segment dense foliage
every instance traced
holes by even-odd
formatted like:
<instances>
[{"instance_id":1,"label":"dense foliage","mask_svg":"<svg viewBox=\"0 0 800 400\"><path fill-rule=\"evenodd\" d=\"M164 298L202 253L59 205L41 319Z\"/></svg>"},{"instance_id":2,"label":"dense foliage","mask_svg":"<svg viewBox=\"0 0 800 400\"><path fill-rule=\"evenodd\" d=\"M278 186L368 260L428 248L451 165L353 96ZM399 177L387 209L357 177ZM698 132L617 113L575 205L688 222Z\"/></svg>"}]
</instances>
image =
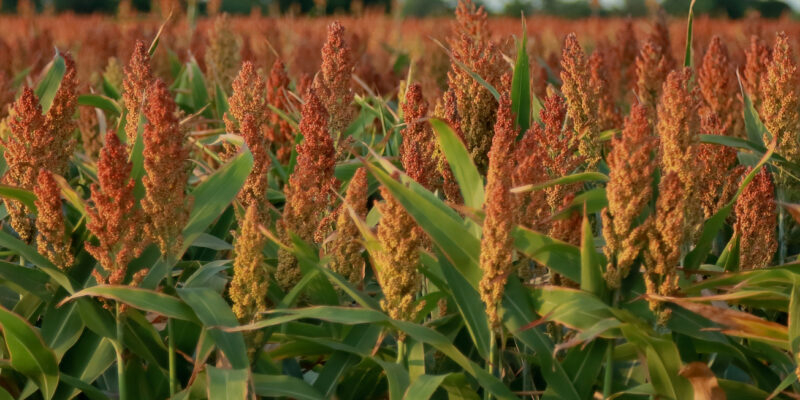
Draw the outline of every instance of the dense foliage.
<instances>
[{"instance_id":1,"label":"dense foliage","mask_svg":"<svg viewBox=\"0 0 800 400\"><path fill-rule=\"evenodd\" d=\"M797 398L800 387L800 290L798 177L800 173L800 86L795 49L797 24L703 20L669 21L662 14L651 20L493 20L467 0L458 4L455 20L396 21L377 16L341 20L236 18L194 19L177 12L168 18L2 17L8 34L0 40L0 142L3 148L0 247L0 398L348 399L507 398L578 399L598 398L729 399Z\"/></svg>"}]
</instances>

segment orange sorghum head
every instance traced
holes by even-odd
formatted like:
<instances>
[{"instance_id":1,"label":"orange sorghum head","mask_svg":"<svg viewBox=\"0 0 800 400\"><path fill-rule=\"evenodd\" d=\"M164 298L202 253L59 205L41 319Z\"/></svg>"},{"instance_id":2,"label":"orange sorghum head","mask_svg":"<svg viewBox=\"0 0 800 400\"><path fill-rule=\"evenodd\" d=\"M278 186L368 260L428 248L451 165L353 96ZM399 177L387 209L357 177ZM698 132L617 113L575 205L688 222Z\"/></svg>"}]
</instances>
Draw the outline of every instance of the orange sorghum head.
<instances>
[{"instance_id":1,"label":"orange sorghum head","mask_svg":"<svg viewBox=\"0 0 800 400\"><path fill-rule=\"evenodd\" d=\"M485 217L483 225L480 256L480 267L483 273L479 286L481 297L486 306L490 325L494 329L499 329L501 321L496 309L502 298L507 279L512 270L513 244L512 229L514 225L514 198L511 192L514 167L513 150L518 131L515 127L515 119L511 109L510 93L506 92L501 95L495 127L494 136L489 154L489 169L487 174L486 201L484 205Z\"/></svg>"},{"instance_id":2,"label":"orange sorghum head","mask_svg":"<svg viewBox=\"0 0 800 400\"><path fill-rule=\"evenodd\" d=\"M597 99L597 115L598 133L610 129L621 126L622 118L616 103L617 97L616 87L612 84L613 74L619 74L618 68L608 64L616 60L616 55L610 54L608 48L606 46L595 49L588 61L590 72L590 85L596 89Z\"/></svg>"},{"instance_id":3,"label":"orange sorghum head","mask_svg":"<svg viewBox=\"0 0 800 400\"><path fill-rule=\"evenodd\" d=\"M147 119L144 129L144 167L146 174L142 180L145 190L145 196L142 200L142 207L148 218L146 229L150 237L157 242L163 255L170 254L179 248L182 242L181 233L188 219L191 203L186 194L186 187L191 170L190 146L187 142L187 133L179 124L178 109L165 83L157 79L148 89L144 114Z\"/></svg>"},{"instance_id":4,"label":"orange sorghum head","mask_svg":"<svg viewBox=\"0 0 800 400\"><path fill-rule=\"evenodd\" d=\"M643 45L636 59L636 92L640 103L648 107L654 112L662 91L662 85L672 68L665 54L665 51L656 43L650 40Z\"/></svg>"},{"instance_id":5,"label":"orange sorghum head","mask_svg":"<svg viewBox=\"0 0 800 400\"><path fill-rule=\"evenodd\" d=\"M241 62L241 56L240 54L241 46L237 37L232 29L230 19L226 13L215 18L214 27L211 33L205 55L205 62L209 77L211 81L219 85L226 93L231 87L232 82Z\"/></svg>"},{"instance_id":6,"label":"orange sorghum head","mask_svg":"<svg viewBox=\"0 0 800 400\"><path fill-rule=\"evenodd\" d=\"M42 168L38 173L37 184L34 189L37 198L35 202L38 211L36 222L37 235L36 242L38 252L43 255L51 262L61 270L66 270L73 264L74 259L70 250L71 241L66 232L60 194L61 190L52 173Z\"/></svg>"},{"instance_id":7,"label":"orange sorghum head","mask_svg":"<svg viewBox=\"0 0 800 400\"><path fill-rule=\"evenodd\" d=\"M743 70L742 83L748 96L749 96L757 112L761 113L762 97L762 85L767 72L767 67L771 61L771 50L759 36L752 35L750 39L750 45L745 51L746 62Z\"/></svg>"},{"instance_id":8,"label":"orange sorghum head","mask_svg":"<svg viewBox=\"0 0 800 400\"><path fill-rule=\"evenodd\" d=\"M702 60L697 77L698 86L704 102L700 110L702 115L714 114L719 120L721 132L716 134L741 137L744 133L742 115L740 111L741 105L737 97L738 86L729 57L727 48L719 36L714 36Z\"/></svg>"},{"instance_id":9,"label":"orange sorghum head","mask_svg":"<svg viewBox=\"0 0 800 400\"><path fill-rule=\"evenodd\" d=\"M136 44L128 65L125 69L125 78L123 82L123 98L127 112L125 124L125 130L128 146L133 147L137 137L142 105L145 93L152 83L154 79L148 49L143 41L137 40Z\"/></svg>"},{"instance_id":10,"label":"orange sorghum head","mask_svg":"<svg viewBox=\"0 0 800 400\"><path fill-rule=\"evenodd\" d=\"M344 37L345 28L336 20L328 28L327 39L322 49L322 58L321 73L315 78L314 87L317 93L329 114L328 129L337 140L337 148L341 142L340 138L343 133L354 117L354 111L351 106L354 96L351 87L351 77L354 66L351 50Z\"/></svg>"},{"instance_id":11,"label":"orange sorghum head","mask_svg":"<svg viewBox=\"0 0 800 400\"><path fill-rule=\"evenodd\" d=\"M626 120L621 137L613 139L611 150L607 160L610 170L609 181L606 187L608 207L603 210L603 233L606 240L604 251L609 261L605 277L610 287L618 288L621 282L628 274L631 266L646 243L640 226L634 226L635 219L640 216L652 198L652 181L655 168L654 157L657 143L650 123L647 117L647 108L641 105L634 105Z\"/></svg>"},{"instance_id":12,"label":"orange sorghum head","mask_svg":"<svg viewBox=\"0 0 800 400\"><path fill-rule=\"evenodd\" d=\"M8 167L3 179L4 183L28 189L34 189L38 171L46 166L41 157L47 153L47 149L52 146L53 139L43 132L44 118L41 111L41 107L32 89L24 87L20 96L15 103L8 122L10 136L1 140L5 148L4 155ZM29 242L32 238L32 225L28 215L32 211L16 200L4 199L7 208L11 219L11 225L23 241Z\"/></svg>"},{"instance_id":13,"label":"orange sorghum head","mask_svg":"<svg viewBox=\"0 0 800 400\"><path fill-rule=\"evenodd\" d=\"M738 184L734 181L729 180L730 169L734 167L738 161L736 148L726 146L722 146L706 143L701 143L698 148L697 155L698 170L697 179L697 194L703 210L704 217L709 218L729 201ZM701 130L702 134L719 135L725 134L724 127L715 113L703 117L701 124ZM727 188L732 184L734 188Z\"/></svg>"},{"instance_id":14,"label":"orange sorghum head","mask_svg":"<svg viewBox=\"0 0 800 400\"><path fill-rule=\"evenodd\" d=\"M591 73L584 53L574 33L567 36L562 55L561 67L562 91L567 100L568 113L573 122L575 130L579 136L579 152L587 160L590 170L600 159L600 149L597 136L599 132L598 119L598 87L591 83Z\"/></svg>"},{"instance_id":15,"label":"orange sorghum head","mask_svg":"<svg viewBox=\"0 0 800 400\"><path fill-rule=\"evenodd\" d=\"M287 238L290 231L306 241L313 242L315 232L323 218L328 214L332 192L336 187L336 180L333 174L336 161L336 153L333 142L328 130L328 113L314 89L309 89L302 108L299 129L304 138L302 143L297 146L297 164L284 190L286 201L279 227ZM291 288L300 278L300 272L295 257L286 251L280 250L276 279L284 290Z\"/></svg>"},{"instance_id":16,"label":"orange sorghum head","mask_svg":"<svg viewBox=\"0 0 800 400\"><path fill-rule=\"evenodd\" d=\"M90 206L86 208L88 215L87 228L98 240L98 244L94 245L87 242L85 246L88 252L98 261L105 272L105 276L96 270L92 272L98 283L115 285L122 284L127 272L128 263L139 255L148 242L143 236L144 217L141 210L137 208L134 192L135 183L130 176L132 165L129 161L126 145L121 142L114 131L110 130L105 137L105 144L101 151L97 167L98 183L92 185Z\"/></svg>"},{"instance_id":17,"label":"orange sorghum head","mask_svg":"<svg viewBox=\"0 0 800 400\"><path fill-rule=\"evenodd\" d=\"M363 220L367 215L368 188L366 171L363 167L358 169L348 185L344 202L338 212L336 223L336 235L330 245L332 257L331 269L348 279L351 283L356 284L360 283L363 277L364 269L364 261L362 254L364 246L361 241L361 234L348 209L352 209L356 217Z\"/></svg>"},{"instance_id":18,"label":"orange sorghum head","mask_svg":"<svg viewBox=\"0 0 800 400\"><path fill-rule=\"evenodd\" d=\"M737 200L734 208L736 220L734 227L735 233L739 235L740 245L740 264L743 269L758 269L767 267L773 258L777 247L776 229L777 213L775 198L775 189L769 172L766 167L762 167L753 180L747 186Z\"/></svg>"},{"instance_id":19,"label":"orange sorghum head","mask_svg":"<svg viewBox=\"0 0 800 400\"><path fill-rule=\"evenodd\" d=\"M437 145L430 125L424 120L427 116L428 110L428 104L423 97L421 87L418 83L409 86L405 97L405 101L402 105L405 128L401 131L402 139L400 154L402 164L407 174L413 179L429 190L434 190L436 175L436 161L434 153Z\"/></svg>"},{"instance_id":20,"label":"orange sorghum head","mask_svg":"<svg viewBox=\"0 0 800 400\"><path fill-rule=\"evenodd\" d=\"M292 148L294 141L294 133L289 122L275 112L269 111L268 118L267 136L272 145L278 159L283 164L288 163L291 156ZM288 91L290 81L283 62L278 58L272 66L267 83L267 103L287 114L290 110Z\"/></svg>"},{"instance_id":21,"label":"orange sorghum head","mask_svg":"<svg viewBox=\"0 0 800 400\"><path fill-rule=\"evenodd\" d=\"M260 232L259 227L263 222L256 205L250 205L243 217L239 219L239 229L234 240L234 251L233 274L229 289L229 294L233 304L233 311L241 323L249 323L255 320L259 313L266 311L266 302L269 277L263 263L263 258L262 250L266 242L266 237Z\"/></svg>"},{"instance_id":22,"label":"orange sorghum head","mask_svg":"<svg viewBox=\"0 0 800 400\"><path fill-rule=\"evenodd\" d=\"M482 7L476 8L472 1L460 1L456 13L456 22L450 42L453 58L448 76L448 85L454 92L460 129L466 146L479 170L486 171L488 164L488 152L491 146L494 122L498 102L489 91L458 64L462 63L490 84L496 87L500 86L500 78L504 70L501 54L496 44L489 39L486 11Z\"/></svg>"},{"instance_id":23,"label":"orange sorghum head","mask_svg":"<svg viewBox=\"0 0 800 400\"><path fill-rule=\"evenodd\" d=\"M800 105L798 98L798 75L796 59L787 35L782 32L777 34L776 40L772 53L772 61L767 65L766 74L761 82L762 96L761 100L762 104L761 115L768 133L777 138L778 142L777 152L792 162L800 162L800 139L797 134L800 130L800 115L797 110ZM769 138L764 137L764 143L769 142Z\"/></svg>"},{"instance_id":24,"label":"orange sorghum head","mask_svg":"<svg viewBox=\"0 0 800 400\"><path fill-rule=\"evenodd\" d=\"M76 142L72 136L78 125L73 118L77 110L77 70L73 59L68 53L63 56L65 64L65 73L45 117L43 128L44 132L52 138L48 156L45 165L48 170L58 174L63 174L66 170Z\"/></svg>"},{"instance_id":25,"label":"orange sorghum head","mask_svg":"<svg viewBox=\"0 0 800 400\"><path fill-rule=\"evenodd\" d=\"M442 178L442 189L446 199L451 203L458 204L463 202L459 186L455 179L454 175L446 158L438 144L436 148L437 169ZM457 102L454 90L450 89L445 91L441 100L437 105L433 115L446 122L463 142L463 135L460 128L457 106Z\"/></svg>"},{"instance_id":26,"label":"orange sorghum head","mask_svg":"<svg viewBox=\"0 0 800 400\"><path fill-rule=\"evenodd\" d=\"M256 124L260 124L265 119L266 107L266 84L257 72L253 63L249 61L245 61L242 65L241 69L232 84L232 93L229 99L229 113L239 122L247 116L251 116ZM226 125L235 123L233 121L226 121ZM229 131L234 131L235 129L228 128Z\"/></svg>"},{"instance_id":27,"label":"orange sorghum head","mask_svg":"<svg viewBox=\"0 0 800 400\"><path fill-rule=\"evenodd\" d=\"M658 118L656 129L660 139L661 151L661 164L664 174L671 173L677 173L684 185L688 185L692 182L695 172L693 165L696 157L699 129L699 118L697 114L698 102L695 94L690 87L691 71L687 67L670 73L663 85L663 92L658 107Z\"/></svg>"}]
</instances>

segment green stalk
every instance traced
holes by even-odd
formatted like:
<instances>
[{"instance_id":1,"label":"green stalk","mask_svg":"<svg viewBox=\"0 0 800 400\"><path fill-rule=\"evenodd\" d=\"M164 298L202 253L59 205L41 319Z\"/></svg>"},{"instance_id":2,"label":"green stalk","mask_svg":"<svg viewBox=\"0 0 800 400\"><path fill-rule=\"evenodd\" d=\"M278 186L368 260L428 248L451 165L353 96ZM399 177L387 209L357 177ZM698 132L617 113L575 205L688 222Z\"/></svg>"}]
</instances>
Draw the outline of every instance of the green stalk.
<instances>
[{"instance_id":1,"label":"green stalk","mask_svg":"<svg viewBox=\"0 0 800 400\"><path fill-rule=\"evenodd\" d=\"M787 254L786 235L786 213L785 208L782 203L786 202L785 201L785 192L783 188L778 188L778 200L780 204L778 208L779 213L778 218L778 240L779 250L778 254L779 260L779 265L783 265L785 262Z\"/></svg>"},{"instance_id":2,"label":"green stalk","mask_svg":"<svg viewBox=\"0 0 800 400\"><path fill-rule=\"evenodd\" d=\"M405 363L405 340L398 340L397 343L397 356L396 363L400 365L404 365Z\"/></svg>"},{"instance_id":3,"label":"green stalk","mask_svg":"<svg viewBox=\"0 0 800 400\"><path fill-rule=\"evenodd\" d=\"M498 367L496 362L498 349L497 348L496 333L494 328L490 327L489 350L489 359L488 357L486 368L489 373L494 376L498 376ZM493 399L491 395L488 390L484 392L484 398L487 400Z\"/></svg>"},{"instance_id":4,"label":"green stalk","mask_svg":"<svg viewBox=\"0 0 800 400\"><path fill-rule=\"evenodd\" d=\"M174 336L174 325L172 319L168 318L167 323L168 358L169 378L169 384L170 396L173 397L177 392L176 360L176 352ZM171 289L173 286L171 264L170 264L167 276L167 284Z\"/></svg>"},{"instance_id":5,"label":"green stalk","mask_svg":"<svg viewBox=\"0 0 800 400\"><path fill-rule=\"evenodd\" d=\"M116 319L116 341L115 348L117 367L119 398L119 400L125 400L127 397L127 385L125 376L123 352L124 349L123 344L123 334L124 330L122 322L122 315L121 315L119 303L115 303Z\"/></svg>"},{"instance_id":6,"label":"green stalk","mask_svg":"<svg viewBox=\"0 0 800 400\"><path fill-rule=\"evenodd\" d=\"M614 340L609 340L609 341L605 356L605 367L603 389L603 399L606 399L610 397L612 393L613 377L613 362ZM616 308L618 304L620 295L620 289L616 288L612 294L612 307Z\"/></svg>"}]
</instances>

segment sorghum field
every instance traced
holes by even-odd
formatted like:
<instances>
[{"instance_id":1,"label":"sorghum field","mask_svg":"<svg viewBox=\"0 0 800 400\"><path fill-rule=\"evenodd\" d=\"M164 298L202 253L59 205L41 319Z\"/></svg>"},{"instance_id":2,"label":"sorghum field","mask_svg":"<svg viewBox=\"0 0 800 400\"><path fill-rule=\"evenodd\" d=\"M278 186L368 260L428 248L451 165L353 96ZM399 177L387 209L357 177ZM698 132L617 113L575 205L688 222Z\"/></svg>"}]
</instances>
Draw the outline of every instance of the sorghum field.
<instances>
[{"instance_id":1,"label":"sorghum field","mask_svg":"<svg viewBox=\"0 0 800 400\"><path fill-rule=\"evenodd\" d=\"M168 15L60 16L0 15L0 117L2 224L0 235L0 399L510 399L800 399L800 117L799 24L788 20L675 18L562 20L545 17L495 19L465 0L452 18L405 20L371 12L338 19L215 15L199 18L176 9Z\"/></svg>"}]
</instances>

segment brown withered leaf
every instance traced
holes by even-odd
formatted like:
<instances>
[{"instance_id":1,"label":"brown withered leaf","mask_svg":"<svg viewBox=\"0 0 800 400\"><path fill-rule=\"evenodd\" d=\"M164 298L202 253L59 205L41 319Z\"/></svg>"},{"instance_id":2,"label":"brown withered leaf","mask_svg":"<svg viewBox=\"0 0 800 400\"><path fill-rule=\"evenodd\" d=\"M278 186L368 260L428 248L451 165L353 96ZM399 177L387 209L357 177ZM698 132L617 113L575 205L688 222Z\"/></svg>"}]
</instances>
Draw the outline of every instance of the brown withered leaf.
<instances>
[{"instance_id":1,"label":"brown withered leaf","mask_svg":"<svg viewBox=\"0 0 800 400\"><path fill-rule=\"evenodd\" d=\"M679 374L689 380L693 388L695 400L726 400L726 394L719 385L717 378L706 364L702 362L692 362L682 367Z\"/></svg>"}]
</instances>

